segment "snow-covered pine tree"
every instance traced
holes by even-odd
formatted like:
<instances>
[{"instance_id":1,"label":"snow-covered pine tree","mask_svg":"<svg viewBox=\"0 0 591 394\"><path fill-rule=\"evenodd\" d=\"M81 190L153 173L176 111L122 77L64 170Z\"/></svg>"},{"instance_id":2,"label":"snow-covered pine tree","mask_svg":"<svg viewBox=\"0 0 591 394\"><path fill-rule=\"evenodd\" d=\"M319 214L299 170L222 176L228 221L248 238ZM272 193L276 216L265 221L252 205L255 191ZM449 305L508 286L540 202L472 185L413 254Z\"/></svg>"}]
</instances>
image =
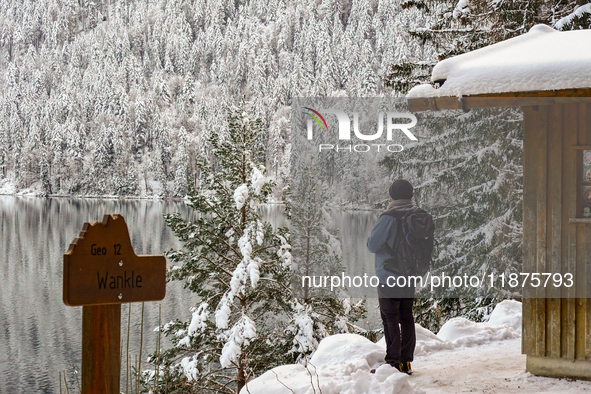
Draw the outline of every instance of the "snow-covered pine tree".
<instances>
[{"instance_id":1,"label":"snow-covered pine tree","mask_svg":"<svg viewBox=\"0 0 591 394\"><path fill-rule=\"evenodd\" d=\"M402 9L414 9L422 14L426 24L410 24L406 32L414 41L414 46L421 48L421 56L401 57L399 61L392 65L392 71L386 78L385 83L400 92L405 93L416 84L430 82L431 70L437 62L453 56L468 52L526 33L536 24L545 24L563 30L586 29L591 25L591 7L581 7L581 2L557 0L518 0L498 1L476 0L401 0Z\"/></svg>"},{"instance_id":2,"label":"snow-covered pine tree","mask_svg":"<svg viewBox=\"0 0 591 394\"><path fill-rule=\"evenodd\" d=\"M291 255L286 230L274 230L270 224L262 220L257 210L259 204L265 202L271 190L271 184L264 174L265 170L261 163L262 152L255 150L262 135L262 123L258 120L251 120L243 110L230 111L227 133L221 134L212 133L209 141L211 156L198 159L197 166L200 176L197 185L190 188L188 194L189 204L198 216L195 221L187 221L178 214L166 215L166 222L184 244L184 250L168 252L168 257L175 265L169 272L169 279L184 281L186 288L196 294L197 304L189 320L170 322L161 329L172 341L174 346L161 354L155 354L152 360L162 366L163 376L156 391L160 392L174 384L178 392L223 393L238 393L250 378L277 365L293 361L287 352L291 347L292 337L285 329L292 308L290 282Z\"/></svg>"},{"instance_id":3,"label":"snow-covered pine tree","mask_svg":"<svg viewBox=\"0 0 591 394\"><path fill-rule=\"evenodd\" d=\"M46 196L52 194L51 177L50 171L51 167L49 160L50 155L47 148L43 146L43 152L41 157L40 168L40 172L41 172L40 176L42 184L41 186L42 190L42 195Z\"/></svg>"},{"instance_id":4,"label":"snow-covered pine tree","mask_svg":"<svg viewBox=\"0 0 591 394\"><path fill-rule=\"evenodd\" d=\"M303 356L308 356L315 350L319 342L328 335L350 332L365 334L364 330L352 323L364 317L366 313L365 300L354 302L338 288L333 291L329 288L321 287L314 287L310 280L305 281L305 277L339 275L345 270L341 263L342 253L337 229L333 228L331 219L323 204L320 174L312 160L298 167L296 179L292 179L290 197L287 203L289 213L293 266L294 295L297 299L292 329L296 334L291 352Z\"/></svg>"},{"instance_id":5,"label":"snow-covered pine tree","mask_svg":"<svg viewBox=\"0 0 591 394\"><path fill-rule=\"evenodd\" d=\"M577 0L574 10L570 13L564 16L557 21L554 25L557 29L562 30L570 30L587 29L591 29L591 3L583 4L587 2L584 0Z\"/></svg>"},{"instance_id":6,"label":"snow-covered pine tree","mask_svg":"<svg viewBox=\"0 0 591 394\"><path fill-rule=\"evenodd\" d=\"M186 195L187 187L186 189L187 182L187 178L188 174L187 170L189 163L189 157L186 149L187 143L187 138L186 131L182 125L179 131L179 137L178 150L176 154L176 168L174 174L174 181L173 196L182 198Z\"/></svg>"}]
</instances>

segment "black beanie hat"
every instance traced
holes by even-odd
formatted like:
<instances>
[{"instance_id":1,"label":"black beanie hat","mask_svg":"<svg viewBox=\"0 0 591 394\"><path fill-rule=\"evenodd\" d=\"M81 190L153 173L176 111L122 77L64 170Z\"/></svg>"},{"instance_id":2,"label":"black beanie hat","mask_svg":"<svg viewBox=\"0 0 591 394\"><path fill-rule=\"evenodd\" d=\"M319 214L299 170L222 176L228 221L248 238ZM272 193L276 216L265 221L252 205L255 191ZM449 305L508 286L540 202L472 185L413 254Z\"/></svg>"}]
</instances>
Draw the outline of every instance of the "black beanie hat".
<instances>
[{"instance_id":1,"label":"black beanie hat","mask_svg":"<svg viewBox=\"0 0 591 394\"><path fill-rule=\"evenodd\" d=\"M389 193L390 197L394 200L407 199L412 199L413 195L413 187L408 181L403 179L399 179L392 184L389 189Z\"/></svg>"}]
</instances>

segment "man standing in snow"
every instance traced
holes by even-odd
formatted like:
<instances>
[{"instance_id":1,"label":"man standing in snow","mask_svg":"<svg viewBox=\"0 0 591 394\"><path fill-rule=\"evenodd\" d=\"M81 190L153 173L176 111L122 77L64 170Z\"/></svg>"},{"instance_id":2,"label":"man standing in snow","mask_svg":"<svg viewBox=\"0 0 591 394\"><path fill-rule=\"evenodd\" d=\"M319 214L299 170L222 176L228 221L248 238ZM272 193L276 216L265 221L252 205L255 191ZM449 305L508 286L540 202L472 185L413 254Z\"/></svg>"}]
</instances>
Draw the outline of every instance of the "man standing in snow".
<instances>
[{"instance_id":1,"label":"man standing in snow","mask_svg":"<svg viewBox=\"0 0 591 394\"><path fill-rule=\"evenodd\" d=\"M415 290L414 286L400 287L394 287L396 275L384 269L384 262L392 257L388 250L393 251L397 232L401 230L396 217L402 217L405 211L412 210L414 206L411 200L413 196L413 187L409 182L403 179L398 179L389 188L390 202L386 211L380 217L367 241L367 246L370 252L375 254L375 265L376 275L379 279L378 293L379 305L384 328L384 332L386 344L386 354L385 361L402 372L412 375L411 364L413 358L416 341L416 336L412 311Z\"/></svg>"}]
</instances>

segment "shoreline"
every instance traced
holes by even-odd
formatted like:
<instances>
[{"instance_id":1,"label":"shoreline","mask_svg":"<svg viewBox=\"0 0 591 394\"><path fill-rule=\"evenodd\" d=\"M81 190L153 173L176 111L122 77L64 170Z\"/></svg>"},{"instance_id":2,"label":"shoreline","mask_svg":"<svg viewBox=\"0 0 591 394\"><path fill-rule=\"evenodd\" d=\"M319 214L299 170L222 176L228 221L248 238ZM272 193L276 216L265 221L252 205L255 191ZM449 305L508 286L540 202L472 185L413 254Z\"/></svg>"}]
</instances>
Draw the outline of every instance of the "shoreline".
<instances>
[{"instance_id":1,"label":"shoreline","mask_svg":"<svg viewBox=\"0 0 591 394\"><path fill-rule=\"evenodd\" d=\"M0 197L4 196L24 198L38 198L42 199L47 198L70 199L106 200L145 201L149 200L154 201L183 202L188 203L188 198L172 197L144 196L136 196L90 195L49 195L43 196L33 193L14 193L10 194L6 193L0 193ZM356 207L332 205L328 205L324 207L330 210L368 212L379 212L383 209L364 207ZM284 202L272 201L260 205L285 206Z\"/></svg>"}]
</instances>

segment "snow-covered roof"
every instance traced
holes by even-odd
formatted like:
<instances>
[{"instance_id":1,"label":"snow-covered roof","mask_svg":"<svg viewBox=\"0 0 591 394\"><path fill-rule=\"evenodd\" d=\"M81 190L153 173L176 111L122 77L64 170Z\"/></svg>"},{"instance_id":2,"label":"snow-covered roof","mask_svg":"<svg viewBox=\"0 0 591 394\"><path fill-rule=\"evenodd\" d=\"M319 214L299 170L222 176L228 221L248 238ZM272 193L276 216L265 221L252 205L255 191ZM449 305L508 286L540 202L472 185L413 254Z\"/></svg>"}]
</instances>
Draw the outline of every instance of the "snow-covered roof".
<instances>
[{"instance_id":1,"label":"snow-covered roof","mask_svg":"<svg viewBox=\"0 0 591 394\"><path fill-rule=\"evenodd\" d=\"M536 25L527 33L499 43L441 61L433 68L432 81L445 81L438 89L428 84L414 87L408 94L407 98L432 97L458 97L482 94L591 88L591 30L582 30L559 32L545 25Z\"/></svg>"}]
</instances>

